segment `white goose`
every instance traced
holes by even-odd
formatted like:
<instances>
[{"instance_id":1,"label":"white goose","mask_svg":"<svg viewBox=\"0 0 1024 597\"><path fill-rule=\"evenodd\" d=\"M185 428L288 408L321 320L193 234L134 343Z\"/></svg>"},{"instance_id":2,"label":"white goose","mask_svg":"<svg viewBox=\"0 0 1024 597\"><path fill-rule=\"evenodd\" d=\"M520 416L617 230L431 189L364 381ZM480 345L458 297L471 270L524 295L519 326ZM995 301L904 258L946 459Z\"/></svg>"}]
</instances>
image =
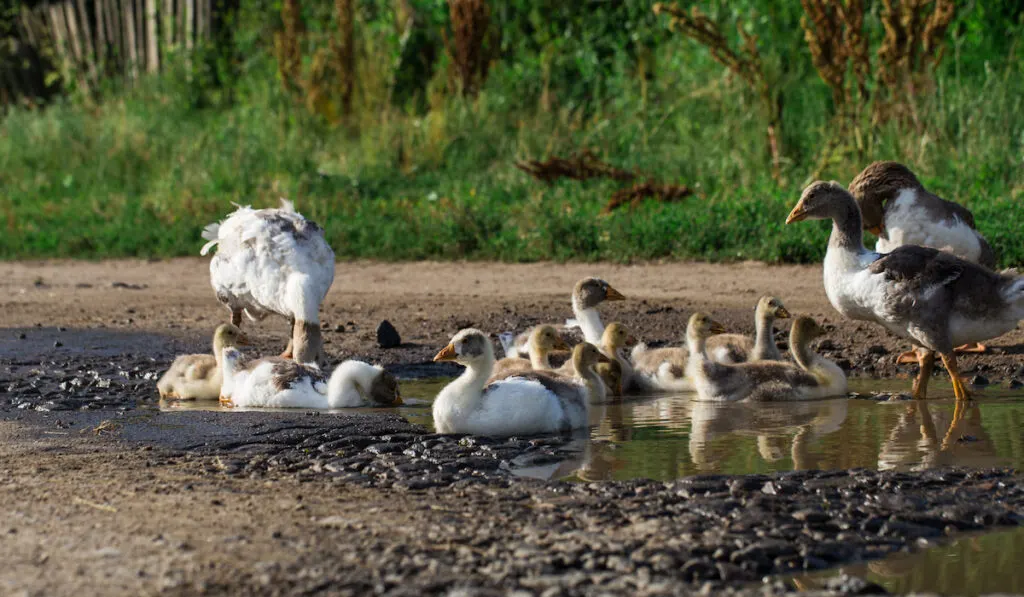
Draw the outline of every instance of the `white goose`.
<instances>
[{"instance_id":1,"label":"white goose","mask_svg":"<svg viewBox=\"0 0 1024 597\"><path fill-rule=\"evenodd\" d=\"M569 378L546 372L530 372L487 384L495 362L493 345L484 333L472 328L458 332L448 345L434 357L434 361L454 361L466 366L465 372L439 392L433 406L433 417L437 433L463 433L494 436L507 436L559 432L584 427L588 424L588 410L590 401L604 401L605 385L593 370L597 362L606 359L593 345L586 343L575 346L572 359L581 377Z\"/></svg>"},{"instance_id":2,"label":"white goose","mask_svg":"<svg viewBox=\"0 0 1024 597\"><path fill-rule=\"evenodd\" d=\"M871 164L853 179L848 189L856 200L861 211L864 229L878 236L875 252L888 253L902 245L915 245L944 250L966 260L994 269L996 265L995 255L990 245L975 227L973 214L966 208L956 203L945 200L927 191L910 169L899 163L891 161L879 161ZM916 351L900 354L899 362L918 362L926 356ZM978 342L956 348L961 352L984 352L986 347Z\"/></svg>"},{"instance_id":3,"label":"white goose","mask_svg":"<svg viewBox=\"0 0 1024 597\"><path fill-rule=\"evenodd\" d=\"M961 343L982 341L1011 331L1024 316L1024 277L1009 273L998 273L940 250L912 245L903 245L886 254L869 251L863 246L861 213L853 196L841 184L818 181L807 187L787 219L787 224L807 219L832 219L833 225L823 269L825 290L834 308L849 319L877 322L893 333L911 340L927 349L913 391L915 398L926 398L927 384L934 365L934 352L939 352L950 376L957 399L968 399L970 394L959 374L953 347Z\"/></svg>"},{"instance_id":4,"label":"white goose","mask_svg":"<svg viewBox=\"0 0 1024 597\"><path fill-rule=\"evenodd\" d=\"M345 361L338 365L329 378L315 365L303 365L292 360L275 357L261 359L244 363L240 361L241 353L235 349L226 349L224 353L224 377L220 401L227 406L323 409L357 407L369 405L394 406L403 404L396 379L381 367L354 360Z\"/></svg>"},{"instance_id":5,"label":"white goose","mask_svg":"<svg viewBox=\"0 0 1024 597\"><path fill-rule=\"evenodd\" d=\"M282 356L301 362L315 361L322 356L322 341L319 322L319 309L334 279L334 253L325 241L322 228L295 211L292 203L283 199L281 207L255 210L247 206L241 206L220 223L209 224L202 236L209 241L200 252L205 256L216 245L217 251L210 264L211 282L217 297L231 312L231 322L239 327L243 311L251 320L259 320L272 313L288 318L292 324L292 334L288 346Z\"/></svg>"}]
</instances>

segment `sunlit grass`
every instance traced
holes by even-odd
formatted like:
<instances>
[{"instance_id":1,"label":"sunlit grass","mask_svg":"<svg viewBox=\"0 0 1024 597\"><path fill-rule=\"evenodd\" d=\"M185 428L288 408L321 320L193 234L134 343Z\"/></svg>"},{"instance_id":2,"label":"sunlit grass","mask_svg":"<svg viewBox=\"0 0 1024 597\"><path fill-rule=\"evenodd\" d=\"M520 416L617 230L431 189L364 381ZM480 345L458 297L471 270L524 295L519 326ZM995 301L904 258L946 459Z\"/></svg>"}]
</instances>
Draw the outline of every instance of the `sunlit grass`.
<instances>
[{"instance_id":1,"label":"sunlit grass","mask_svg":"<svg viewBox=\"0 0 1024 597\"><path fill-rule=\"evenodd\" d=\"M248 81L244 97L198 108L158 81L89 108L62 102L39 112L12 110L0 124L0 254L1 258L151 256L197 254L202 226L228 213L232 203L273 206L281 195L294 199L300 210L323 225L338 256L386 259L631 260L662 258L810 262L821 258L828 229L823 223L784 227L783 219L810 175L830 128L825 94L814 88L798 88L788 95L784 182L771 179L762 125L750 94L710 62L697 69L677 69L670 65L643 88L622 74L618 93L587 111L509 101L516 88L512 66L496 67L484 92L473 102L432 92L426 114L414 115L392 108L364 112L354 128L328 126L276 93L273 79ZM1024 79L1019 62L1002 70L974 74L972 79L940 78L937 92L919 102L920 132L892 123L873 136L869 156L845 155L822 175L846 182L872 159L897 159L910 164L932 191L970 206L1005 266L1024 264L1024 211L1017 207L1024 196ZM634 168L661 181L688 184L700 193L676 204L648 203L604 217L598 213L617 184L605 181L540 183L513 167L516 159L568 154L585 147L619 167Z\"/></svg>"}]
</instances>

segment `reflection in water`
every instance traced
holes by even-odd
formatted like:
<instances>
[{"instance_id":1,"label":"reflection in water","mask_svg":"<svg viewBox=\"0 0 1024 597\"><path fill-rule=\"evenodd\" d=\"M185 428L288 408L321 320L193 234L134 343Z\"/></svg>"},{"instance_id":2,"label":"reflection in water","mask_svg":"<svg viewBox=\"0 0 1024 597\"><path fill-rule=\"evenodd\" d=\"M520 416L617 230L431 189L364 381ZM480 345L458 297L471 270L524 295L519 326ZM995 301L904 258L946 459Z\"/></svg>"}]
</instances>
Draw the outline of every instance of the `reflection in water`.
<instances>
[{"instance_id":1,"label":"reflection in water","mask_svg":"<svg viewBox=\"0 0 1024 597\"><path fill-rule=\"evenodd\" d=\"M839 570L793 578L795 584L810 589L822 587L826 579L842 573L864 578L881 586L892 594L931 593L971 596L993 593L1016 593L1024 590L1024 569L1020 565L1020 554L1024 552L1024 527L1013 530L965 537L946 545L912 554L898 554L885 559L862 564L843 567Z\"/></svg>"},{"instance_id":2,"label":"reflection in water","mask_svg":"<svg viewBox=\"0 0 1024 597\"><path fill-rule=\"evenodd\" d=\"M562 462L525 466L516 472L536 477L593 480L644 478L667 480L703 473L737 474L802 469L839 469L860 467L899 470L911 470L950 465L983 467L1002 466L1024 467L1024 394L989 388L981 399L964 406L942 396L941 386L931 392L937 398L922 402L836 399L782 403L717 403L693 401L688 394L646 398L594 406L592 410L590 440L580 439L558 453L566 456ZM432 427L431 400L448 380L402 381L404 407L343 409L336 413L388 412L402 415L414 423ZM852 380L853 391L886 390L893 382L902 387L903 381ZM161 403L162 409L197 408L221 410L216 403Z\"/></svg>"}]
</instances>

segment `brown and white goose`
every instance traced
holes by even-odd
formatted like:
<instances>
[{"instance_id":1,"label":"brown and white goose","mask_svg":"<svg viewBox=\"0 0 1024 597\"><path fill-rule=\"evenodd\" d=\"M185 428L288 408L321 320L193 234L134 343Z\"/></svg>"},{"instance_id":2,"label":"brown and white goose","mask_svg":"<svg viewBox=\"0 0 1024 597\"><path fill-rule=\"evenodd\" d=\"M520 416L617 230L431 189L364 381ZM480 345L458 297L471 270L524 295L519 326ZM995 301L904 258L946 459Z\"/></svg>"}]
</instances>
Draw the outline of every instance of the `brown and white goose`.
<instances>
[{"instance_id":1,"label":"brown and white goose","mask_svg":"<svg viewBox=\"0 0 1024 597\"><path fill-rule=\"evenodd\" d=\"M911 170L903 164L891 161L878 161L871 164L853 179L848 188L861 209L864 229L878 236L875 248L878 253L887 253L902 245L915 245L944 250L966 260L994 269L996 265L995 255L990 245L975 227L973 214L963 206L941 198L927 191ZM900 356L900 362L918 362L923 355L913 350ZM961 352L984 352L985 345L975 343L956 348Z\"/></svg>"},{"instance_id":2,"label":"brown and white goose","mask_svg":"<svg viewBox=\"0 0 1024 597\"><path fill-rule=\"evenodd\" d=\"M833 225L824 263L824 283L826 294L835 309L850 319L875 322L927 349L913 391L915 398L924 398L934 363L933 350L939 353L951 377L956 399L968 399L969 393L959 374L953 346L990 339L1013 329L1024 315L1024 277L998 273L940 250L912 245L902 245L885 254L867 250L862 243L862 217L855 198L839 183L818 181L807 187L786 220L787 224L808 219L832 219Z\"/></svg>"},{"instance_id":3,"label":"brown and white goose","mask_svg":"<svg viewBox=\"0 0 1024 597\"><path fill-rule=\"evenodd\" d=\"M719 334L707 339L707 351L710 358L719 363L731 364L751 361L774 360L782 360L782 356L775 343L774 336L774 320L778 318L783 319L791 317L780 299L770 296L763 296L759 301L755 309L755 338L739 334Z\"/></svg>"}]
</instances>

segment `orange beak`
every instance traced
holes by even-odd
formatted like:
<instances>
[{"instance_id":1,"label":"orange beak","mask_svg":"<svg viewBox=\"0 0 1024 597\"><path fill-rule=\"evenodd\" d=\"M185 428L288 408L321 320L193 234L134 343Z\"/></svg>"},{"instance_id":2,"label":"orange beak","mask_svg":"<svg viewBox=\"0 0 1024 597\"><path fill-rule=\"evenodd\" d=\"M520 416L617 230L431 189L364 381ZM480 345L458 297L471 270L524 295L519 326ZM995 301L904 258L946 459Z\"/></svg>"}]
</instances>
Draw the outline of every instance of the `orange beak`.
<instances>
[{"instance_id":1,"label":"orange beak","mask_svg":"<svg viewBox=\"0 0 1024 597\"><path fill-rule=\"evenodd\" d=\"M785 222L787 225L794 222L798 222L806 219L806 212L801 201L795 206L788 216Z\"/></svg>"},{"instance_id":2,"label":"orange beak","mask_svg":"<svg viewBox=\"0 0 1024 597\"><path fill-rule=\"evenodd\" d=\"M240 334L236 340L237 345L242 346L248 346L252 345L252 343L248 336L244 334Z\"/></svg>"},{"instance_id":3,"label":"orange beak","mask_svg":"<svg viewBox=\"0 0 1024 597\"><path fill-rule=\"evenodd\" d=\"M454 345L450 343L436 354L433 359L434 362L445 361L455 361L457 357Z\"/></svg>"},{"instance_id":4,"label":"orange beak","mask_svg":"<svg viewBox=\"0 0 1024 597\"><path fill-rule=\"evenodd\" d=\"M605 301L623 301L627 298L618 291L609 285L606 291Z\"/></svg>"},{"instance_id":5,"label":"orange beak","mask_svg":"<svg viewBox=\"0 0 1024 597\"><path fill-rule=\"evenodd\" d=\"M721 334L726 332L726 328L720 323L716 321L712 321L710 325L710 331L715 334Z\"/></svg>"},{"instance_id":6,"label":"orange beak","mask_svg":"<svg viewBox=\"0 0 1024 597\"><path fill-rule=\"evenodd\" d=\"M394 399L393 405L397 406L399 405L403 405L404 403L400 393L396 389L395 401Z\"/></svg>"},{"instance_id":7,"label":"orange beak","mask_svg":"<svg viewBox=\"0 0 1024 597\"><path fill-rule=\"evenodd\" d=\"M784 319L792 317L788 310L784 307L780 307L776 312L776 317Z\"/></svg>"},{"instance_id":8,"label":"orange beak","mask_svg":"<svg viewBox=\"0 0 1024 597\"><path fill-rule=\"evenodd\" d=\"M879 237L883 236L885 230L884 225L880 225L874 226L869 228L868 231L874 235Z\"/></svg>"}]
</instances>

